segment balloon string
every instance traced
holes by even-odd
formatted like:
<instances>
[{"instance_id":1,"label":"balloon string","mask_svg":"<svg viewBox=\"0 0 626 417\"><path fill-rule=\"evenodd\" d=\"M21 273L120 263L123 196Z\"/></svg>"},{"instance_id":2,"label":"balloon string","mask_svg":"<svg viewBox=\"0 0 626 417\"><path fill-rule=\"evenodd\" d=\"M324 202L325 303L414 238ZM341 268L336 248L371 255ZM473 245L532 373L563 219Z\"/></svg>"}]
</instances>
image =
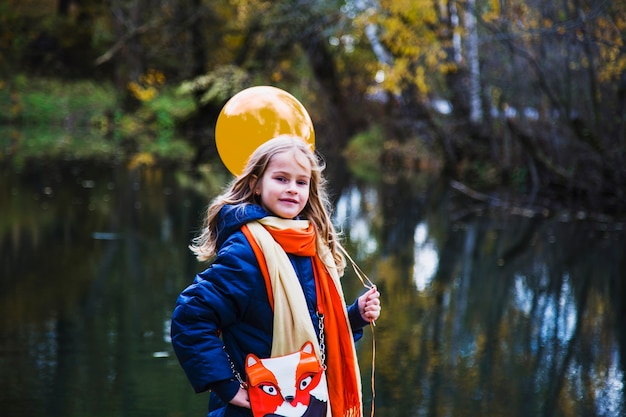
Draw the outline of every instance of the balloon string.
<instances>
[{"instance_id":1,"label":"balloon string","mask_svg":"<svg viewBox=\"0 0 626 417\"><path fill-rule=\"evenodd\" d=\"M376 286L367 276L350 256L346 250L342 245L337 245L338 247L350 262L354 270L364 287L370 289Z\"/></svg>"},{"instance_id":2,"label":"balloon string","mask_svg":"<svg viewBox=\"0 0 626 417\"><path fill-rule=\"evenodd\" d=\"M375 407L375 399L376 395L375 390L375 378L374 380L375 372L375 362L376 350L375 335L374 328L375 324L373 320L370 324L372 339L372 352L371 375L371 390L372 394L371 407L371 412L369 416L374 417Z\"/></svg>"}]
</instances>

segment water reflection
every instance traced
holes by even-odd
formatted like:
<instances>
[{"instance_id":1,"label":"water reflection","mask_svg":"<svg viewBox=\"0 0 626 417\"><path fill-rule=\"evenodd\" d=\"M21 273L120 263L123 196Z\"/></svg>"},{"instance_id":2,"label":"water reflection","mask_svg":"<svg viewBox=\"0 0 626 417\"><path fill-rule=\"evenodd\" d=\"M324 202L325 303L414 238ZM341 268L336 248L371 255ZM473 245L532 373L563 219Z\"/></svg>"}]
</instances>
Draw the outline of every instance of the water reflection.
<instances>
[{"instance_id":1,"label":"water reflection","mask_svg":"<svg viewBox=\"0 0 626 417\"><path fill-rule=\"evenodd\" d=\"M468 202L439 182L426 177L399 179L380 188L352 185L344 190L337 202L336 219L357 262L381 290L385 310L375 329L376 353L376 416L616 416L624 414L625 302L625 234L619 222L572 221L562 217L529 216L529 212L483 211L480 216L464 217ZM205 415L206 397L194 395L172 354L168 338L169 318L176 296L200 267L185 247L199 225L201 212L213 192L181 174L157 169L127 170L125 166L64 164L26 168L19 177L7 170L0 179L0 237L2 258L0 284L0 408L2 416L143 416ZM367 414L371 405L370 378L373 335L368 334L359 346ZM363 290L359 281L349 271L343 281L348 299Z\"/></svg>"},{"instance_id":2,"label":"water reflection","mask_svg":"<svg viewBox=\"0 0 626 417\"><path fill-rule=\"evenodd\" d=\"M624 413L624 331L621 325L624 314L624 233L622 223L564 221L560 218L528 217L495 212L457 222L454 215L460 208L452 191L443 192L434 185L426 199L404 196L388 205L384 200L368 204L377 214L370 213L367 217L380 220L382 231L376 239L381 250L370 254L363 260L376 275L384 297L385 315L377 327L377 411L383 415L524 416L618 416ZM413 203L408 214L397 207Z\"/></svg>"},{"instance_id":3,"label":"water reflection","mask_svg":"<svg viewBox=\"0 0 626 417\"><path fill-rule=\"evenodd\" d=\"M167 320L179 289L185 285L194 265L182 241L188 240L197 218L194 196L181 190L174 177L158 170L127 172L124 166L55 165L32 168L20 177L6 171L2 179L2 274L0 281L0 406L3 416L84 416L202 414L206 408L205 401L191 393L175 359L170 356Z\"/></svg>"}]
</instances>

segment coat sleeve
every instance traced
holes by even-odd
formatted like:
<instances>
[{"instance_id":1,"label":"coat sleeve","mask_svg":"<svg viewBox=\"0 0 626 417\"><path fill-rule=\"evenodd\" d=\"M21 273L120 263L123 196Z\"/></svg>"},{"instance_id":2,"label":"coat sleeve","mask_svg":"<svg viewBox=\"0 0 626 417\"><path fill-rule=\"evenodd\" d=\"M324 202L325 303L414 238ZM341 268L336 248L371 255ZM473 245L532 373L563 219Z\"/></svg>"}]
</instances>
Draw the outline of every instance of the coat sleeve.
<instances>
[{"instance_id":1,"label":"coat sleeve","mask_svg":"<svg viewBox=\"0 0 626 417\"><path fill-rule=\"evenodd\" d=\"M347 306L348 319L353 333L353 337L355 342L361 339L363 335L363 328L370 323L363 319L359 311L358 306L358 297L351 305Z\"/></svg>"},{"instance_id":2,"label":"coat sleeve","mask_svg":"<svg viewBox=\"0 0 626 417\"><path fill-rule=\"evenodd\" d=\"M259 267L252 251L242 234L236 234L222 246L215 260L208 269L196 276L194 282L182 292L178 298L172 317L171 328L172 344L177 357L191 384L196 392L212 390L226 403L238 392L239 384L234 378L229 359L220 336L222 330L237 323L249 307L249 303L254 293L258 291Z\"/></svg>"}]
</instances>

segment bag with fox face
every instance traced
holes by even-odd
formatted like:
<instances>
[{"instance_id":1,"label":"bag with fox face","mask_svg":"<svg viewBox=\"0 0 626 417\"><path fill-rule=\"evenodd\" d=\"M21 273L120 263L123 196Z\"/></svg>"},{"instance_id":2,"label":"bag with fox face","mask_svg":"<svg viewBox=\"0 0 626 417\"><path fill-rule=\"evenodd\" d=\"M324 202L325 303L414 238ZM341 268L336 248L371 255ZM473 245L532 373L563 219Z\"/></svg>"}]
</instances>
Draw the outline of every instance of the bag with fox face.
<instances>
[{"instance_id":1,"label":"bag with fox face","mask_svg":"<svg viewBox=\"0 0 626 417\"><path fill-rule=\"evenodd\" d=\"M315 353L312 342L306 342L300 351L283 356L261 359L252 354L247 355L245 363L249 396L254 417L323 417L327 416L328 396L325 373Z\"/></svg>"}]
</instances>

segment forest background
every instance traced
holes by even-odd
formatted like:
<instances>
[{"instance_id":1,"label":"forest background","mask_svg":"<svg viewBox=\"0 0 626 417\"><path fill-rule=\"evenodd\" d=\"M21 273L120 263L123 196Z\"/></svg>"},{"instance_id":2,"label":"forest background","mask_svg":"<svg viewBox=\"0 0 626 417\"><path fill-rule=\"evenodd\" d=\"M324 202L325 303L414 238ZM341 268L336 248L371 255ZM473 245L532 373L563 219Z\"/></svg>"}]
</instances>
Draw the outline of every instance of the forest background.
<instances>
[{"instance_id":1,"label":"forest background","mask_svg":"<svg viewBox=\"0 0 626 417\"><path fill-rule=\"evenodd\" d=\"M56 0L4 0L0 5L0 165L19 170L50 160L106 160L127 164L130 169L148 165L175 165L200 172L217 167L214 134L215 121L224 103L237 92L252 85L273 85L289 91L305 105L314 122L317 146L335 171L349 170L360 180L374 182L396 181L400 177L430 169L446 177L457 190L484 202L518 201L539 211L560 205L603 216L623 216L626 207L626 2L615 0L377 0Z\"/></svg>"}]
</instances>

